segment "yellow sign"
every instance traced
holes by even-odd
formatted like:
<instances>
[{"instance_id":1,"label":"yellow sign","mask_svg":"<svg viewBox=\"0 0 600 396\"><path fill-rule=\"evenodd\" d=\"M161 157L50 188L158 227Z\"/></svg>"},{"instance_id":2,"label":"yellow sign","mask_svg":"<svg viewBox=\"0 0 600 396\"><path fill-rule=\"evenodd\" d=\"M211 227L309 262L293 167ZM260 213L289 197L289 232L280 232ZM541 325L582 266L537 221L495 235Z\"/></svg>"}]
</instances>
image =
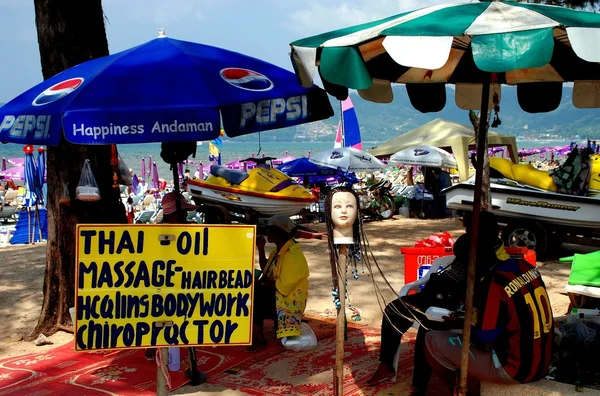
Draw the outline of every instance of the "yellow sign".
<instances>
[{"instance_id":1,"label":"yellow sign","mask_svg":"<svg viewBox=\"0 0 600 396\"><path fill-rule=\"evenodd\" d=\"M243 225L104 225L77 225L77 240L75 349L80 351L128 348L211 345L251 345L252 319L252 289L254 270L255 227Z\"/></svg>"}]
</instances>

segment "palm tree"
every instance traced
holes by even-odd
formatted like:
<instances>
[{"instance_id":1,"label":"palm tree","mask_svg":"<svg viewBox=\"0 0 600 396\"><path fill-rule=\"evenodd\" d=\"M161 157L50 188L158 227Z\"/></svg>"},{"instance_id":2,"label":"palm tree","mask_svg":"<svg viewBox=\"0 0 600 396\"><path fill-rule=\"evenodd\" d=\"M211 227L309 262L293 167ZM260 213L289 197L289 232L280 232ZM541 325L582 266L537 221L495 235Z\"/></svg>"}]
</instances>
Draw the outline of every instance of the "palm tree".
<instances>
[{"instance_id":1,"label":"palm tree","mask_svg":"<svg viewBox=\"0 0 600 396\"><path fill-rule=\"evenodd\" d=\"M63 139L58 146L48 148L48 170L47 174L48 190L48 238L44 287L44 299L39 320L31 339L42 333L49 335L59 330L73 330L68 308L74 306L75 286L75 227L77 223L126 223L125 212L119 197L119 192L112 187L111 146L79 146L68 143ZM64 70L85 61L109 54L101 0L34 0L36 22L43 77L47 79ZM84 159L90 159L102 199L95 203L83 203L74 199L75 193ZM65 191L65 185L71 198L70 205L58 205Z\"/></svg>"}]
</instances>

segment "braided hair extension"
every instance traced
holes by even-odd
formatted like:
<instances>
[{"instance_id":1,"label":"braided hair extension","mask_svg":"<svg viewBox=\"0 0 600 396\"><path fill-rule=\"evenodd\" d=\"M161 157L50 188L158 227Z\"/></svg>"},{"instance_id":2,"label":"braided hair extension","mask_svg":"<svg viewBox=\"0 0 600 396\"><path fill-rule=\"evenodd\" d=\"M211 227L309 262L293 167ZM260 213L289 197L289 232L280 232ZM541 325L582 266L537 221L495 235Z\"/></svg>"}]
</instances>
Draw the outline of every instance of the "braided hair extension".
<instances>
[{"instance_id":1,"label":"braided hair extension","mask_svg":"<svg viewBox=\"0 0 600 396\"><path fill-rule=\"evenodd\" d=\"M375 279L371 261L375 264L376 270L381 276L387 286L397 297L398 293L385 276L372 251L366 234L364 230L363 220L358 195L352 188L344 186L339 186L332 189L327 196L325 203L326 226L328 242L330 262L332 273L332 293L336 307L339 308L341 304L347 297L350 302L348 295L348 291L346 291L346 296L339 296L339 281L347 281L343 279L342 265L351 266L351 271L355 279L358 279L358 262L360 262L363 268L362 273L366 267L370 275L381 312L396 331L403 334L393 323L389 314L397 315L418 323L426 329L429 329L421 323L417 317L413 314L411 309L406 309L411 313L411 317L407 317L403 314L393 305L389 305L389 302L385 297L380 286ZM357 207L357 217L353 225L353 236L354 244L348 246L348 250L347 263L339 263L339 255L337 247L334 242L333 233L334 224L331 217L333 196L339 192L348 192L354 196ZM399 301L406 306L401 299Z\"/></svg>"}]
</instances>

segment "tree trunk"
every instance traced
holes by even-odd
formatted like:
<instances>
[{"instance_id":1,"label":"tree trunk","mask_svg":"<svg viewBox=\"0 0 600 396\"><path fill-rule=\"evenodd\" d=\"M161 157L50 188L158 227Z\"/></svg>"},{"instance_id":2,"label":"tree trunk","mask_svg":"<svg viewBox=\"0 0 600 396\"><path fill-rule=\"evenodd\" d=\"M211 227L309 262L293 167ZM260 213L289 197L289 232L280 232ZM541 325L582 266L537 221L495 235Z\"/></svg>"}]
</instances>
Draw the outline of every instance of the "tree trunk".
<instances>
[{"instance_id":1,"label":"tree trunk","mask_svg":"<svg viewBox=\"0 0 600 396\"><path fill-rule=\"evenodd\" d=\"M68 309L74 305L75 287L75 228L77 223L126 223L125 211L120 199L119 190L112 187L111 146L84 146L69 144L63 137L58 146L48 148L47 174L48 192L48 238L43 303L39 320L31 339L40 334L51 335L58 330L72 325ZM108 55L108 48L101 0L34 0L38 39L44 80L66 69L91 59ZM89 159L102 199L92 203L75 200L75 192L85 158ZM65 190L67 185L70 198L70 205L58 205Z\"/></svg>"},{"instance_id":2,"label":"tree trunk","mask_svg":"<svg viewBox=\"0 0 600 396\"><path fill-rule=\"evenodd\" d=\"M484 161L483 167L482 182L481 205L481 211L489 211L491 207L490 177L490 168L489 166L490 162L488 152L488 140L486 139L483 162ZM477 114L476 116L470 115L470 118L474 128L475 134L475 142L478 142L479 130L479 124L481 119L481 115ZM491 113L492 112L488 112L487 121L488 119L488 124L486 128L486 133L488 132ZM477 158L476 160L478 161L481 159Z\"/></svg>"}]
</instances>

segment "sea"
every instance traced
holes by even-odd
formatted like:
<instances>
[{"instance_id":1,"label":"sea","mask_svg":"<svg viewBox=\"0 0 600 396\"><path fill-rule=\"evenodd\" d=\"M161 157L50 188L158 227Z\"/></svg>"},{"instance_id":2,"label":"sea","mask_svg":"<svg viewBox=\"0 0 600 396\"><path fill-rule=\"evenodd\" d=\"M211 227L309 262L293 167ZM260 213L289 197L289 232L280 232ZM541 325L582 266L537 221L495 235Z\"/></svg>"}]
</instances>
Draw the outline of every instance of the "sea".
<instances>
[{"instance_id":1,"label":"sea","mask_svg":"<svg viewBox=\"0 0 600 396\"><path fill-rule=\"evenodd\" d=\"M333 147L333 142L264 142L259 143L247 142L237 142L233 140L224 140L221 155L223 164L236 160L251 157L252 155L262 157L263 155L278 158L288 155L297 158L324 151ZM129 168L133 169L135 173L140 173L142 157L144 158L147 168L151 157L157 165L159 177L172 181L172 172L169 165L160 158L161 143L146 143L148 144L118 145L119 153ZM541 141L528 140L524 141L517 141L518 149L563 146L569 145L571 141ZM13 158L23 156L22 146L15 144L1 144L0 149L0 157ZM196 157L189 159L197 164L201 162L205 164L209 163L208 156L208 142L203 142L202 146L198 144ZM381 143L376 141L362 141L365 149L371 148ZM197 165L190 165L189 169L193 175Z\"/></svg>"}]
</instances>

